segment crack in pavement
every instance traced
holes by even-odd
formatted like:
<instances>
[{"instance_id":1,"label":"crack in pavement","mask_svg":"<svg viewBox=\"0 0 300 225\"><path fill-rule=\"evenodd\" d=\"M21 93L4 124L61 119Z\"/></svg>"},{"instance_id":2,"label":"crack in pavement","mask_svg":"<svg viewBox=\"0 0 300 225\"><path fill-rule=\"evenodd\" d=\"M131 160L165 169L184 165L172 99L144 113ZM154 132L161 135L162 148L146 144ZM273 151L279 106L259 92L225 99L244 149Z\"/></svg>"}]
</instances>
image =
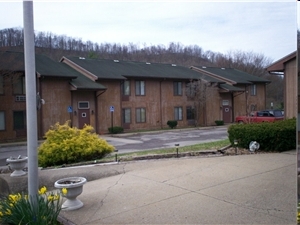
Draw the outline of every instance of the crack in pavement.
<instances>
[{"instance_id":1,"label":"crack in pavement","mask_svg":"<svg viewBox=\"0 0 300 225\"><path fill-rule=\"evenodd\" d=\"M118 184L125 174L126 173L125 168L127 164L123 164L123 167L122 168L123 172L118 180L112 185L108 187L104 196L101 200L99 204L99 206L95 207L95 209L94 213L90 216L90 220L87 221L87 223L92 222L91 217L92 219L97 212L103 205L105 200L108 196L110 192L110 190L114 187L118 185Z\"/></svg>"},{"instance_id":2,"label":"crack in pavement","mask_svg":"<svg viewBox=\"0 0 300 225\"><path fill-rule=\"evenodd\" d=\"M166 198L146 204L116 213L112 215L105 217L101 219L105 219L118 215L141 208L145 207L162 202L175 198L193 193L199 195L214 199L214 200L221 201L225 203L244 208L249 210L253 210L257 212L258 213L265 214L265 212L270 216L286 220L286 221L291 223L292 219L287 219L270 213L273 211L278 212L290 212L288 211L282 210L274 208L264 208L248 206L244 204L240 204L232 201L229 201L225 199L218 198L214 196L205 194L204 193L200 193L200 191L204 190L229 183L253 177L271 172L285 168L290 166L294 166L294 164L290 164L288 165L274 169L246 176L214 185L197 190L193 190L172 184L167 183L167 182L193 173L197 171L194 171L190 172L175 178L169 179L170 180L159 181L148 178L141 176L130 174L130 176L138 177L143 179L150 180L150 181L174 187L188 192L180 194L179 194Z\"/></svg>"}]
</instances>

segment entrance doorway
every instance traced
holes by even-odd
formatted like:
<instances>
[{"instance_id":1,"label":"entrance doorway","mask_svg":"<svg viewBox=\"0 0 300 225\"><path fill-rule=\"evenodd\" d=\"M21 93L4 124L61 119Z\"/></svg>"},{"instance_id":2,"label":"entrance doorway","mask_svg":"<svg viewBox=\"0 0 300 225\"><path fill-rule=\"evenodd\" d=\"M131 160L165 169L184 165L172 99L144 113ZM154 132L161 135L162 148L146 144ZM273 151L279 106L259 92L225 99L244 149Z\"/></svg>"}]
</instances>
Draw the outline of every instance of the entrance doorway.
<instances>
[{"instance_id":1,"label":"entrance doorway","mask_svg":"<svg viewBox=\"0 0 300 225\"><path fill-rule=\"evenodd\" d=\"M89 102L87 101L78 102L78 128L81 129L83 128L85 124L90 125L90 111Z\"/></svg>"},{"instance_id":2,"label":"entrance doorway","mask_svg":"<svg viewBox=\"0 0 300 225\"><path fill-rule=\"evenodd\" d=\"M229 103L229 100L223 100L222 103L222 109L223 119L224 123L231 123L232 121L232 108Z\"/></svg>"},{"instance_id":3,"label":"entrance doorway","mask_svg":"<svg viewBox=\"0 0 300 225\"><path fill-rule=\"evenodd\" d=\"M78 109L78 113L79 125L79 129L82 129L86 123L88 126L90 123L90 113L88 109Z\"/></svg>"}]
</instances>

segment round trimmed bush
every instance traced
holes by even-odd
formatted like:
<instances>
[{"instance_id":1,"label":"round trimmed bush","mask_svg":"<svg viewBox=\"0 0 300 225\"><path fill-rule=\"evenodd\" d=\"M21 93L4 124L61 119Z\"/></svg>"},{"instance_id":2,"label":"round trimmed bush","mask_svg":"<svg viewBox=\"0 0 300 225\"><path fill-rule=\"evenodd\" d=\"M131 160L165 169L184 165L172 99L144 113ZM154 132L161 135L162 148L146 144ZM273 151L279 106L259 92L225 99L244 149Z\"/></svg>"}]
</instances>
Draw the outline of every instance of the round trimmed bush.
<instances>
[{"instance_id":1,"label":"round trimmed bush","mask_svg":"<svg viewBox=\"0 0 300 225\"><path fill-rule=\"evenodd\" d=\"M92 160L99 159L110 153L114 151L114 147L106 142L106 140L100 138L95 132L93 127L89 125L85 125L83 129L73 128L69 126L69 120L65 124L61 125L57 123L49 129L45 135L46 139L40 146L38 149L38 160L39 166L44 167L54 166L73 163Z\"/></svg>"}]
</instances>

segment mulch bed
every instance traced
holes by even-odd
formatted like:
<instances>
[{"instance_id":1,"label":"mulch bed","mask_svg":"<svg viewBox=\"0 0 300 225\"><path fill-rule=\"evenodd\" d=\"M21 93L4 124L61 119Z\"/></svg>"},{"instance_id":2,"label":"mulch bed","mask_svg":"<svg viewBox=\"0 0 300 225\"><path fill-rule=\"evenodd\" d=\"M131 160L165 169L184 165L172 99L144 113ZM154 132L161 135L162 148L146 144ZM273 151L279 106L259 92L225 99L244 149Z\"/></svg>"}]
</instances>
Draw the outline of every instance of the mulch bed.
<instances>
[{"instance_id":1,"label":"mulch bed","mask_svg":"<svg viewBox=\"0 0 300 225\"><path fill-rule=\"evenodd\" d=\"M261 151L251 152L247 149L230 147L224 150L212 151L204 151L179 153L178 157L202 156L219 156L226 155L224 156L243 155L256 154L275 153L273 152L267 152ZM130 161L135 160L148 160L153 159L172 158L176 158L178 154L174 153L170 153L172 154L157 155L153 155L139 156L131 158ZM0 174L12 173L14 171L10 170L7 166L7 168L0 168ZM122 161L126 161L129 159L122 158L122 157L118 160ZM28 168L24 168L24 171L27 171ZM87 164L82 163L85 165Z\"/></svg>"}]
</instances>

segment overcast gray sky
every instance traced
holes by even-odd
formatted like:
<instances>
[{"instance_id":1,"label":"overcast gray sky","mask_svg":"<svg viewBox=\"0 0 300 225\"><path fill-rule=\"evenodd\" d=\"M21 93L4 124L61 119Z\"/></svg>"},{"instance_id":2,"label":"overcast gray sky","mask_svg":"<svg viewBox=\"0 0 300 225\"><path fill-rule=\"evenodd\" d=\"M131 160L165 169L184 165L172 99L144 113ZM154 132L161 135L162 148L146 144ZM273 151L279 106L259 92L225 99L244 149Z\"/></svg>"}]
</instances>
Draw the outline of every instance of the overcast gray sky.
<instances>
[{"instance_id":1,"label":"overcast gray sky","mask_svg":"<svg viewBox=\"0 0 300 225\"><path fill-rule=\"evenodd\" d=\"M44 1L33 1L34 13L34 29L38 32L50 32L57 35L64 35L75 38L80 38L84 41L88 40L99 43L135 44L139 46L163 45L167 47L170 42L180 43L185 46L197 45L206 51L226 53L233 50L239 50L247 52L261 53L275 61L296 50L297 12L297 4L295 0L267 1L248 1L244 0L236 1L149 1L142 0L136 1ZM0 29L23 27L23 1L18 1L9 2L0 0Z\"/></svg>"}]
</instances>

